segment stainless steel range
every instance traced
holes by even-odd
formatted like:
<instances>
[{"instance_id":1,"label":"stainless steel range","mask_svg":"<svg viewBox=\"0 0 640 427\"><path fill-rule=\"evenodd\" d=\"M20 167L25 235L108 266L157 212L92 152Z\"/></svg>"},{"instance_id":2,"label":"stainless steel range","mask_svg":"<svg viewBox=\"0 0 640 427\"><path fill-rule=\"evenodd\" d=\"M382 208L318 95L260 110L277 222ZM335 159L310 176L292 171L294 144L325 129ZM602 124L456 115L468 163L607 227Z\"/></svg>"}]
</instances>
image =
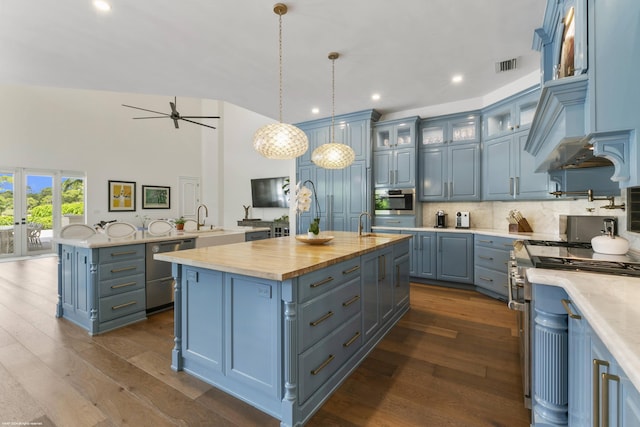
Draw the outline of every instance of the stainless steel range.
<instances>
[{"instance_id":1,"label":"stainless steel range","mask_svg":"<svg viewBox=\"0 0 640 427\"><path fill-rule=\"evenodd\" d=\"M531 285L527 280L525 272L527 268L537 268L587 272L591 273L632 276L640 277L640 257L630 252L624 255L612 255L600 254L593 251L590 243L580 242L529 240L515 241L509 264L509 295L508 308L518 312L518 326L520 338L520 352L525 406L531 409L531 386L530 323L532 290Z\"/></svg>"}]
</instances>

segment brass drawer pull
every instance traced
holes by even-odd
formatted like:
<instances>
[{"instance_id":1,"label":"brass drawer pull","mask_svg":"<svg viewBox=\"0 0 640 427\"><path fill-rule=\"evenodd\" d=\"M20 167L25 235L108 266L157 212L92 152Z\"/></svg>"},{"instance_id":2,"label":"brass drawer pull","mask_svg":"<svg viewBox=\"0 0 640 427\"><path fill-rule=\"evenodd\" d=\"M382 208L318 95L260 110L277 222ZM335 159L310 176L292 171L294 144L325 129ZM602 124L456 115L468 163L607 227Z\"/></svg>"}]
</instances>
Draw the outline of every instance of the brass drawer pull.
<instances>
[{"instance_id":1,"label":"brass drawer pull","mask_svg":"<svg viewBox=\"0 0 640 427\"><path fill-rule=\"evenodd\" d=\"M360 295L356 295L347 301L343 302L342 305L343 307L347 307L352 304L359 300L360 299Z\"/></svg>"},{"instance_id":2,"label":"brass drawer pull","mask_svg":"<svg viewBox=\"0 0 640 427\"><path fill-rule=\"evenodd\" d=\"M493 240L489 240L479 239L478 242L492 244L493 242Z\"/></svg>"},{"instance_id":3,"label":"brass drawer pull","mask_svg":"<svg viewBox=\"0 0 640 427\"><path fill-rule=\"evenodd\" d=\"M348 347L351 345L360 337L361 333L358 331L357 331L352 338L347 341L348 342L343 343L343 347L347 348Z\"/></svg>"},{"instance_id":4,"label":"brass drawer pull","mask_svg":"<svg viewBox=\"0 0 640 427\"><path fill-rule=\"evenodd\" d=\"M312 326L316 326L321 323L328 319L334 315L334 311L330 311L325 314L325 315L318 319L314 321L310 322L311 327Z\"/></svg>"},{"instance_id":5,"label":"brass drawer pull","mask_svg":"<svg viewBox=\"0 0 640 427\"><path fill-rule=\"evenodd\" d=\"M491 261L495 258L486 256L479 255L478 256L480 259L489 260Z\"/></svg>"},{"instance_id":6,"label":"brass drawer pull","mask_svg":"<svg viewBox=\"0 0 640 427\"><path fill-rule=\"evenodd\" d=\"M113 257L120 256L133 255L137 253L136 251L125 251L123 252L115 252L111 253L112 258Z\"/></svg>"},{"instance_id":7,"label":"brass drawer pull","mask_svg":"<svg viewBox=\"0 0 640 427\"><path fill-rule=\"evenodd\" d=\"M343 271L342 273L345 275L351 273L360 269L360 266L358 265L355 266L349 269Z\"/></svg>"},{"instance_id":8,"label":"brass drawer pull","mask_svg":"<svg viewBox=\"0 0 640 427\"><path fill-rule=\"evenodd\" d=\"M317 368L311 371L311 374L315 376L316 375L322 371L325 367L335 359L335 356L331 354L330 354L328 358Z\"/></svg>"},{"instance_id":9,"label":"brass drawer pull","mask_svg":"<svg viewBox=\"0 0 640 427\"><path fill-rule=\"evenodd\" d=\"M609 410L610 404L609 400L610 396L609 381L613 381L620 382L620 377L616 375L605 373L601 373L602 383L602 427L609 427Z\"/></svg>"},{"instance_id":10,"label":"brass drawer pull","mask_svg":"<svg viewBox=\"0 0 640 427\"><path fill-rule=\"evenodd\" d=\"M569 305L572 304L572 301L567 299L562 299L561 302L565 310L570 318L575 319L582 319L582 316L577 314L573 313Z\"/></svg>"},{"instance_id":11,"label":"brass drawer pull","mask_svg":"<svg viewBox=\"0 0 640 427\"><path fill-rule=\"evenodd\" d=\"M592 384L593 384L592 391L592 417L594 425L598 427L600 419L600 385L599 381L600 377L600 367L609 367L609 362L598 359L593 359Z\"/></svg>"},{"instance_id":12,"label":"brass drawer pull","mask_svg":"<svg viewBox=\"0 0 640 427\"><path fill-rule=\"evenodd\" d=\"M310 288L315 288L330 282L333 281L333 277L330 276L325 279L318 282L312 283L310 286Z\"/></svg>"},{"instance_id":13,"label":"brass drawer pull","mask_svg":"<svg viewBox=\"0 0 640 427\"><path fill-rule=\"evenodd\" d=\"M113 269L112 268L111 273L117 273L127 271L134 270L138 267L134 266L128 266L130 267L125 267L117 269Z\"/></svg>"},{"instance_id":14,"label":"brass drawer pull","mask_svg":"<svg viewBox=\"0 0 640 427\"><path fill-rule=\"evenodd\" d=\"M129 302L115 306L112 306L111 309L115 311L129 306L137 304L137 302L135 301L131 301Z\"/></svg>"},{"instance_id":15,"label":"brass drawer pull","mask_svg":"<svg viewBox=\"0 0 640 427\"><path fill-rule=\"evenodd\" d=\"M135 285L138 282L132 281L134 282L129 282L116 285L112 285L111 288L112 289L117 289L121 288Z\"/></svg>"},{"instance_id":16,"label":"brass drawer pull","mask_svg":"<svg viewBox=\"0 0 640 427\"><path fill-rule=\"evenodd\" d=\"M493 282L493 279L481 276L479 276L479 279L490 282Z\"/></svg>"}]
</instances>

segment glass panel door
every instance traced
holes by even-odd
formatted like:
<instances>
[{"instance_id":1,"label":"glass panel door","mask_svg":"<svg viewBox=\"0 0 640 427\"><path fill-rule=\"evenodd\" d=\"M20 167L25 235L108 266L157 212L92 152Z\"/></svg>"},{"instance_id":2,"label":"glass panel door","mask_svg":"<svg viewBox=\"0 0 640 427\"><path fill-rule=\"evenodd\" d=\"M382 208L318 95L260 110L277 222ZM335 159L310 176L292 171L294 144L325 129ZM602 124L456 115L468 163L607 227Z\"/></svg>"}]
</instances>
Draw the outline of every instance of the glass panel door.
<instances>
[{"instance_id":1,"label":"glass panel door","mask_svg":"<svg viewBox=\"0 0 640 427\"><path fill-rule=\"evenodd\" d=\"M14 217L15 205L14 188L15 172L6 170L0 170L0 257L4 257L13 256L15 251L14 234Z\"/></svg>"},{"instance_id":2,"label":"glass panel door","mask_svg":"<svg viewBox=\"0 0 640 427\"><path fill-rule=\"evenodd\" d=\"M24 212L27 214L22 216L22 218L26 217L26 226L23 231L25 239L23 247L26 251L22 250L24 255L30 255L36 253L51 252L53 249L52 241L53 233L53 223L54 177L50 174L32 172L26 171L24 180L25 184L24 189L25 199Z\"/></svg>"}]
</instances>

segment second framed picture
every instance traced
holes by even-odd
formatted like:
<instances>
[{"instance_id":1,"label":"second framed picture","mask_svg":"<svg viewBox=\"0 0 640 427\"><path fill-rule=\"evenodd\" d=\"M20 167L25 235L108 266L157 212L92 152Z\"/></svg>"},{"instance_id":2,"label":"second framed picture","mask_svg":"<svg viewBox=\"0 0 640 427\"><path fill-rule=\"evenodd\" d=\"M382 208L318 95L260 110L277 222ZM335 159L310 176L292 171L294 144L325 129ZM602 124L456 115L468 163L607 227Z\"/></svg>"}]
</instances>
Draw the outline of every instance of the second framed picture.
<instances>
[{"instance_id":1,"label":"second framed picture","mask_svg":"<svg viewBox=\"0 0 640 427\"><path fill-rule=\"evenodd\" d=\"M150 186L142 185L142 209L170 209L170 187L162 186Z\"/></svg>"}]
</instances>

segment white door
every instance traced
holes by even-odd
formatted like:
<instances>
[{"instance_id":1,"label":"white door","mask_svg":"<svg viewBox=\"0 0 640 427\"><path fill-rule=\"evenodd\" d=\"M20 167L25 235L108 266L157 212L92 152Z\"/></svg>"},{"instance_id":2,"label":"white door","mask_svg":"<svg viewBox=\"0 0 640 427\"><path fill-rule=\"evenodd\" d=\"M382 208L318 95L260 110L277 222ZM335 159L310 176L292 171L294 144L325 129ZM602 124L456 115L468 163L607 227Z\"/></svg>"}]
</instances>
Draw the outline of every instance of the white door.
<instances>
[{"instance_id":1,"label":"white door","mask_svg":"<svg viewBox=\"0 0 640 427\"><path fill-rule=\"evenodd\" d=\"M196 177L184 177L182 176L178 178L178 217L182 216L188 218L196 219L197 215L197 208L200 203L200 178Z\"/></svg>"}]
</instances>

